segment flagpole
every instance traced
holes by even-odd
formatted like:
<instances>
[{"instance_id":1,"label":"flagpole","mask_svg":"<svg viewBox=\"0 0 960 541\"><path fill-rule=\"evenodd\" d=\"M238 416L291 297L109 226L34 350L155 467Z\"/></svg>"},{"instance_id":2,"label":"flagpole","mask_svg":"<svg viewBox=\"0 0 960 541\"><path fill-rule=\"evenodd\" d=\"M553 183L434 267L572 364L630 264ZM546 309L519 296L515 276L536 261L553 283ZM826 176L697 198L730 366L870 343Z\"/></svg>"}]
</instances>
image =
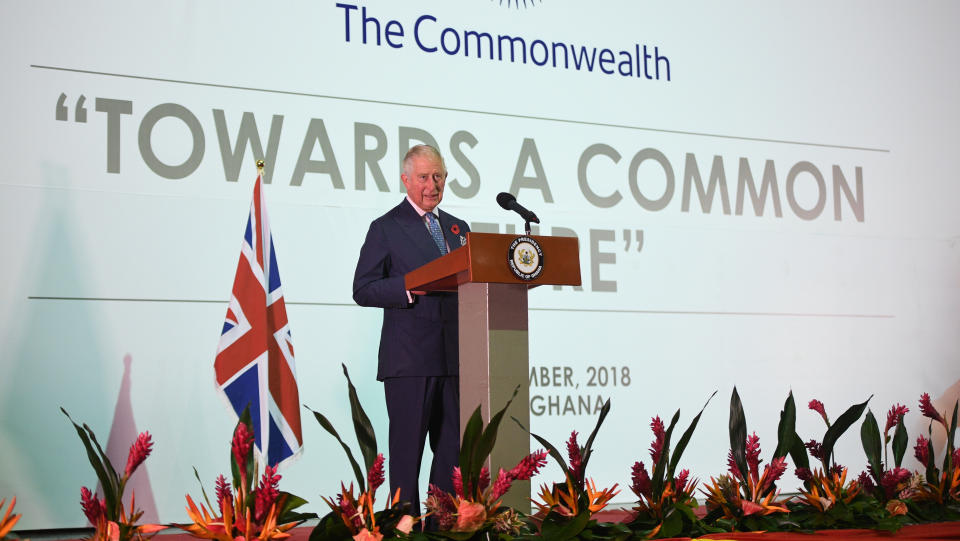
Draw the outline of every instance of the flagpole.
<instances>
[{"instance_id":1,"label":"flagpole","mask_svg":"<svg viewBox=\"0 0 960 541\"><path fill-rule=\"evenodd\" d=\"M262 160L256 160L256 165L258 173L258 175L262 177L263 171L265 165L264 160L260 159Z\"/></svg>"}]
</instances>

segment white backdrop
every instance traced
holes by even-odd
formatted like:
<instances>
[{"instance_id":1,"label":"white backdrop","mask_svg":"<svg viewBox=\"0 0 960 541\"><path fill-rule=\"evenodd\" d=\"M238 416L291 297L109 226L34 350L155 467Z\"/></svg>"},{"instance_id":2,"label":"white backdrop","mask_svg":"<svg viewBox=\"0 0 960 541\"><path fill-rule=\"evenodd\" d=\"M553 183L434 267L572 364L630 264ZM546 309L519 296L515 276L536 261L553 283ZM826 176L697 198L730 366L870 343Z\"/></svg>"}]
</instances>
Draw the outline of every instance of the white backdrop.
<instances>
[{"instance_id":1,"label":"white backdrop","mask_svg":"<svg viewBox=\"0 0 960 541\"><path fill-rule=\"evenodd\" d=\"M598 439L590 473L603 486L621 482L620 503L633 500L626 486L633 460L649 461L649 417L681 411L681 430L713 390L718 390L682 463L701 479L725 470L727 403L736 384L768 460L776 442L777 414L791 388L799 402L798 430L805 439L822 437L821 421L803 406L813 397L824 401L833 417L869 396L879 418L895 400L910 405L912 427L922 426L915 405L922 391L938 397L958 380L958 186L953 155L960 141L958 4L951 2L762 3L534 2L287 2L274 6L256 2L4 2L0 3L7 28L2 34L4 176L0 177L0 248L0 496L16 495L24 529L82 526L78 488L97 483L61 405L107 440L116 415L131 415L138 430L151 430L157 446L145 467L160 520L183 521L184 493L198 493L191 466L209 483L227 468L231 415L215 392L212 364L236 265L258 156L273 164L266 194L293 336L302 401L350 433L340 362L347 364L386 449L386 426L381 385L374 380L380 313L351 303L352 271L368 222L401 200L398 161L410 143L436 141L451 173L443 207L483 231L516 232L520 221L494 204L496 193L509 190L543 219L542 233L579 236L583 290L538 288L529 295L532 369L570 368L574 387L533 383L532 428L560 446L572 430L589 433L597 401L612 398L612 412ZM282 487L311 501L309 510L324 513L319 495L332 495L350 472L338 444L304 415L305 455L283 473ZM838 444L838 460L857 472L866 466L855 428ZM565 63L556 45L598 54L591 70ZM524 39L514 58L497 59L498 35ZM488 33L493 47L475 57L477 33ZM766 173L768 192L754 204ZM122 456L130 441L115 435Z\"/></svg>"}]
</instances>

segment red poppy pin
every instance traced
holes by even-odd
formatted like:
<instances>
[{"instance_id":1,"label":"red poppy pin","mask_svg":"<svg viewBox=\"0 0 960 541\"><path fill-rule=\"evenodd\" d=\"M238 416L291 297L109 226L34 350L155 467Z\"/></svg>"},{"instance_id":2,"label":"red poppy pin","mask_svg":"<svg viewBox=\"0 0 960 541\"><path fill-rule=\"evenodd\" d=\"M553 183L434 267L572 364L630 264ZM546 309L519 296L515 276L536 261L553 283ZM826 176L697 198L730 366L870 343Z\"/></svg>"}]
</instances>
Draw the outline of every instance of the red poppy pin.
<instances>
[{"instance_id":1,"label":"red poppy pin","mask_svg":"<svg viewBox=\"0 0 960 541\"><path fill-rule=\"evenodd\" d=\"M458 235L460 233L460 229L458 225L459 224L453 224L450 229L451 231L454 235Z\"/></svg>"}]
</instances>

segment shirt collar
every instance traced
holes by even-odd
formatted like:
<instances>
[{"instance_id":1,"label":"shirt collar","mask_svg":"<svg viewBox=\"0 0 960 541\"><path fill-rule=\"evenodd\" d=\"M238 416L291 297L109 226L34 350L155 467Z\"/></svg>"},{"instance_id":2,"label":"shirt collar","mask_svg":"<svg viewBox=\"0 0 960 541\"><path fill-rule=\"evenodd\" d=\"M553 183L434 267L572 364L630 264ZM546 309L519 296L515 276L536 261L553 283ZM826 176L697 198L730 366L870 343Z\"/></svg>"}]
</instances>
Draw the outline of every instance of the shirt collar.
<instances>
[{"instance_id":1,"label":"shirt collar","mask_svg":"<svg viewBox=\"0 0 960 541\"><path fill-rule=\"evenodd\" d=\"M415 203L414 203L407 194L406 199L411 205L421 218L424 218L427 213L428 212L422 209ZM436 206L432 214L439 220L439 216L438 214Z\"/></svg>"}]
</instances>

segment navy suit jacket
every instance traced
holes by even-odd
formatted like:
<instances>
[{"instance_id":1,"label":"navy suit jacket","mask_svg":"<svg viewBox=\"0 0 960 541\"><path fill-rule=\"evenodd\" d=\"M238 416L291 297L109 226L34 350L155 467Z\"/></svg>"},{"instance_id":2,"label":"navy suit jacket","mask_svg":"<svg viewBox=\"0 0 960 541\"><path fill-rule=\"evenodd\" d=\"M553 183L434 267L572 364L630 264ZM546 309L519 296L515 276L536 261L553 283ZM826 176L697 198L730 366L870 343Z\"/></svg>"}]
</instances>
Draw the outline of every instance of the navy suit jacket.
<instances>
[{"instance_id":1,"label":"navy suit jacket","mask_svg":"<svg viewBox=\"0 0 960 541\"><path fill-rule=\"evenodd\" d=\"M413 296L414 303L408 301L404 279L406 274L441 255L422 218L406 198L401 203L371 223L359 256L353 284L353 299L361 306L380 307L384 309L379 352L378 380L393 377L418 376L458 376L458 311L457 294L441 292ZM450 250L462 248L469 228L465 222L439 209L439 222Z\"/></svg>"}]
</instances>

